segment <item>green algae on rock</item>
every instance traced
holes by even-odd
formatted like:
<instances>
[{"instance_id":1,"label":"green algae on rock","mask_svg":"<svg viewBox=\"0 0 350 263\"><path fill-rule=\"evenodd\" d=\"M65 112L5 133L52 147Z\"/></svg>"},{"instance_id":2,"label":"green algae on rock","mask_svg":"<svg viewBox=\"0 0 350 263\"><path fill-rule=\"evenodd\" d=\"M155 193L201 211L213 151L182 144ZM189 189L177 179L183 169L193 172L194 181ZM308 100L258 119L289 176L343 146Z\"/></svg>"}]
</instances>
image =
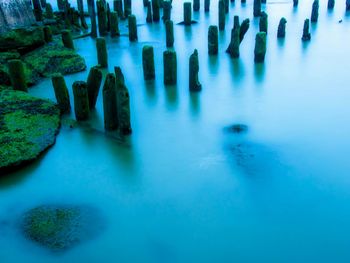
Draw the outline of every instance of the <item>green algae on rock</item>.
<instances>
[{"instance_id":1,"label":"green algae on rock","mask_svg":"<svg viewBox=\"0 0 350 263\"><path fill-rule=\"evenodd\" d=\"M60 112L58 108L55 104L47 100L39 99L31 96L24 92L18 91L5 90L0 92L0 171L6 171L33 160L37 158L40 154L50 146L55 143L55 138L59 128L60 122Z\"/></svg>"},{"instance_id":2,"label":"green algae on rock","mask_svg":"<svg viewBox=\"0 0 350 263\"><path fill-rule=\"evenodd\" d=\"M42 205L29 210L22 216L19 227L25 237L50 250L56 252L62 252L72 248L77 245L85 241L87 241L97 236L101 232L103 231L104 226L102 218L99 212L96 208L88 206L68 205Z\"/></svg>"}]
</instances>

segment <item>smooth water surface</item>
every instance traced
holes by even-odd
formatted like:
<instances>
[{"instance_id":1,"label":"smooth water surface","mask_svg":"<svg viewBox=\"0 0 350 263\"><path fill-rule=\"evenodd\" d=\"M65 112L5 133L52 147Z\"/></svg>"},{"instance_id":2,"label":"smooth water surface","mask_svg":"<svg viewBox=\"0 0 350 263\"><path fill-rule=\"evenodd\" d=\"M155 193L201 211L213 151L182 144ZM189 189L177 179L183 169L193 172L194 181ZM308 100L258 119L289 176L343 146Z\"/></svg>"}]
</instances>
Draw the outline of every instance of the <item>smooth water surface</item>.
<instances>
[{"instance_id":1,"label":"smooth water surface","mask_svg":"<svg viewBox=\"0 0 350 263\"><path fill-rule=\"evenodd\" d=\"M252 17L252 0L243 5L238 1L231 4L225 32L220 32L220 56L209 57L207 53L207 31L209 26L218 22L216 1L212 1L210 14L204 13L204 2L201 0L201 11L192 15L200 23L187 27L175 25L175 46L178 62L178 85L164 88L162 52L166 50L164 22L145 24L145 12L140 1L134 0L133 11L137 15L139 41L131 44L126 36L113 39L108 38L109 72L116 66L121 66L130 92L131 100L133 134L124 141L104 133L102 101L101 95L90 121L72 129L64 122L56 143L42 158L19 172L0 178L0 258L3 263L32 262L38 263L47 262L240 262L350 262L350 179L349 175L350 137L350 105L349 66L350 20L345 13L345 1L336 1L334 12L327 11L327 1L320 1L319 23L311 26L312 40L308 43L302 43L301 38L304 19L310 17L312 0L300 1L299 8L293 9L291 1L269 1L264 8L269 16L268 48L264 64L254 64L254 40L260 22ZM31 207L52 203L87 204L98 207L106 219L107 229L98 237L62 254L53 254L24 239L14 226L18 215ZM241 58L233 61L225 52L229 43L234 14L251 20L250 28L241 46ZM157 76L155 82L144 82L142 70L142 48L144 44L154 45ZM199 51L201 92L190 94L188 90L188 60L195 47ZM95 41L90 38L75 40L77 50L86 60L88 67L96 65ZM46 79L31 89L30 94L55 100L50 80ZM286 40L276 40L278 21L283 16L288 20ZM182 22L182 1L174 0L172 16L175 23ZM248 131L240 134L227 132L227 127L237 123L248 125ZM86 79L88 71L65 77L70 88L73 81ZM128 32L125 21L119 25L123 34Z\"/></svg>"}]
</instances>

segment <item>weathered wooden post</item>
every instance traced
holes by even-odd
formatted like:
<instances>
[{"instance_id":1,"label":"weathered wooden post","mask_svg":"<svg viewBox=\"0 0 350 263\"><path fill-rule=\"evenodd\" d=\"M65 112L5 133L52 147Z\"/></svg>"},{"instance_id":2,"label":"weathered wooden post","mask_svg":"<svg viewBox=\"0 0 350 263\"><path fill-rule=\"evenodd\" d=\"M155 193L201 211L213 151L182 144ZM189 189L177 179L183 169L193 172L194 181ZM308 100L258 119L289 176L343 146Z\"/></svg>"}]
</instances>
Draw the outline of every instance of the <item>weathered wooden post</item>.
<instances>
[{"instance_id":1,"label":"weathered wooden post","mask_svg":"<svg viewBox=\"0 0 350 263\"><path fill-rule=\"evenodd\" d=\"M282 17L279 23L278 27L277 38L284 38L285 36L285 31L287 20L283 17Z\"/></svg>"},{"instance_id":2,"label":"weathered wooden post","mask_svg":"<svg viewBox=\"0 0 350 263\"><path fill-rule=\"evenodd\" d=\"M239 54L240 38L240 25L236 26L231 30L231 40L229 46L226 51L228 53L229 53L232 58L239 58L240 52Z\"/></svg>"},{"instance_id":3,"label":"weathered wooden post","mask_svg":"<svg viewBox=\"0 0 350 263\"><path fill-rule=\"evenodd\" d=\"M132 41L137 41L138 37L137 33L137 29L136 16L134 15L129 15L128 19L129 35L129 40Z\"/></svg>"},{"instance_id":4,"label":"weathered wooden post","mask_svg":"<svg viewBox=\"0 0 350 263\"><path fill-rule=\"evenodd\" d=\"M120 19L123 19L124 17L123 5L122 0L114 0L113 3L113 7L114 11L116 11L117 12Z\"/></svg>"},{"instance_id":5,"label":"weathered wooden post","mask_svg":"<svg viewBox=\"0 0 350 263\"><path fill-rule=\"evenodd\" d=\"M111 37L115 37L120 35L119 26L118 16L117 12L113 11L112 13L111 11L110 18L110 27L111 27L110 29Z\"/></svg>"},{"instance_id":6,"label":"weathered wooden post","mask_svg":"<svg viewBox=\"0 0 350 263\"><path fill-rule=\"evenodd\" d=\"M77 120L80 121L87 120L89 117L89 110L90 112L89 105L88 94L87 90L87 86L86 82L82 81L77 81L73 83L74 106L75 115Z\"/></svg>"},{"instance_id":7,"label":"weathered wooden post","mask_svg":"<svg viewBox=\"0 0 350 263\"><path fill-rule=\"evenodd\" d=\"M104 38L97 38L96 41L96 47L97 53L98 63L101 68L107 68L108 66L108 56L107 51L106 42Z\"/></svg>"},{"instance_id":8,"label":"weathered wooden post","mask_svg":"<svg viewBox=\"0 0 350 263\"><path fill-rule=\"evenodd\" d=\"M88 26L85 19L84 9L83 0L77 0L78 8L79 15L80 19L81 25L84 29L88 29Z\"/></svg>"},{"instance_id":9,"label":"weathered wooden post","mask_svg":"<svg viewBox=\"0 0 350 263\"><path fill-rule=\"evenodd\" d=\"M311 35L309 31L310 22L309 19L305 19L303 28L303 32L302 39L303 41L307 41L311 40Z\"/></svg>"},{"instance_id":10,"label":"weathered wooden post","mask_svg":"<svg viewBox=\"0 0 350 263\"><path fill-rule=\"evenodd\" d=\"M26 92L28 91L27 88L26 79L23 62L19 59L8 60L8 68L10 77L11 85L14 90L17 90Z\"/></svg>"},{"instance_id":11,"label":"weathered wooden post","mask_svg":"<svg viewBox=\"0 0 350 263\"><path fill-rule=\"evenodd\" d=\"M107 31L110 32L111 24L111 10L108 2L107 4L107 10L106 8L107 12L106 10L107 20Z\"/></svg>"},{"instance_id":12,"label":"weathered wooden post","mask_svg":"<svg viewBox=\"0 0 350 263\"><path fill-rule=\"evenodd\" d=\"M148 23L152 23L153 21L152 14L152 10L151 3L152 2L148 1L147 8L147 13L146 22Z\"/></svg>"},{"instance_id":13,"label":"weathered wooden post","mask_svg":"<svg viewBox=\"0 0 350 263\"><path fill-rule=\"evenodd\" d=\"M229 0L224 0L225 8L225 13L228 14L229 12Z\"/></svg>"},{"instance_id":14,"label":"weathered wooden post","mask_svg":"<svg viewBox=\"0 0 350 263\"><path fill-rule=\"evenodd\" d=\"M293 7L297 7L298 5L298 0L293 0Z\"/></svg>"},{"instance_id":15,"label":"weathered wooden post","mask_svg":"<svg viewBox=\"0 0 350 263\"><path fill-rule=\"evenodd\" d=\"M95 0L87 0L88 4L88 9L91 22L91 36L92 38L96 38L97 36L97 30L96 13L95 4Z\"/></svg>"},{"instance_id":16,"label":"weathered wooden post","mask_svg":"<svg viewBox=\"0 0 350 263\"><path fill-rule=\"evenodd\" d=\"M166 50L168 51L164 51L163 55L164 73L164 84L167 85L176 85L177 81L177 59L176 52L172 50Z\"/></svg>"},{"instance_id":17,"label":"weathered wooden post","mask_svg":"<svg viewBox=\"0 0 350 263\"><path fill-rule=\"evenodd\" d=\"M102 73L100 69L96 66L95 66L90 69L89 74L87 80L87 84L89 103L89 108L91 109L95 108L96 103L100 88L102 80Z\"/></svg>"},{"instance_id":18,"label":"weathered wooden post","mask_svg":"<svg viewBox=\"0 0 350 263\"><path fill-rule=\"evenodd\" d=\"M243 40L245 35L249 28L250 24L250 20L248 18L242 21L244 22L241 23L240 30L240 44Z\"/></svg>"},{"instance_id":19,"label":"weathered wooden post","mask_svg":"<svg viewBox=\"0 0 350 263\"><path fill-rule=\"evenodd\" d=\"M41 21L43 20L42 7L40 1L41 0L32 0L34 12L34 14L36 21Z\"/></svg>"},{"instance_id":20,"label":"weathered wooden post","mask_svg":"<svg viewBox=\"0 0 350 263\"><path fill-rule=\"evenodd\" d=\"M259 22L259 31L261 32L265 32L267 35L268 25L268 15L263 11L262 10Z\"/></svg>"},{"instance_id":21,"label":"weathered wooden post","mask_svg":"<svg viewBox=\"0 0 350 263\"><path fill-rule=\"evenodd\" d=\"M225 29L225 4L223 0L219 0L219 28L220 31Z\"/></svg>"},{"instance_id":22,"label":"weathered wooden post","mask_svg":"<svg viewBox=\"0 0 350 263\"><path fill-rule=\"evenodd\" d=\"M143 47L142 52L142 59L144 78L146 80L151 80L155 79L155 75L154 56L154 51L152 46L149 46L147 45Z\"/></svg>"},{"instance_id":23,"label":"weathered wooden post","mask_svg":"<svg viewBox=\"0 0 350 263\"><path fill-rule=\"evenodd\" d=\"M97 10L98 24L99 32L100 36L104 36L107 35L107 14L107 8L105 0L97 0L96 5L97 3Z\"/></svg>"},{"instance_id":24,"label":"weathered wooden post","mask_svg":"<svg viewBox=\"0 0 350 263\"><path fill-rule=\"evenodd\" d=\"M61 112L62 113L69 113L71 109L69 95L65 80L61 73L57 73L52 76L52 83L54 90L56 99Z\"/></svg>"},{"instance_id":25,"label":"weathered wooden post","mask_svg":"<svg viewBox=\"0 0 350 263\"><path fill-rule=\"evenodd\" d=\"M51 4L49 3L46 4L46 10L45 8L46 12L46 17L49 19L53 19L54 17L53 9Z\"/></svg>"},{"instance_id":26,"label":"weathered wooden post","mask_svg":"<svg viewBox=\"0 0 350 263\"><path fill-rule=\"evenodd\" d=\"M174 33L173 22L172 20L168 20L165 22L166 34L166 46L169 47L173 47L174 43Z\"/></svg>"},{"instance_id":27,"label":"weathered wooden post","mask_svg":"<svg viewBox=\"0 0 350 263\"><path fill-rule=\"evenodd\" d=\"M71 33L69 30L63 30L61 34L62 40L62 44L63 42L64 47L75 50L74 45Z\"/></svg>"},{"instance_id":28,"label":"weathered wooden post","mask_svg":"<svg viewBox=\"0 0 350 263\"><path fill-rule=\"evenodd\" d=\"M349 11L350 9L350 0L346 0L346 11Z\"/></svg>"},{"instance_id":29,"label":"weathered wooden post","mask_svg":"<svg viewBox=\"0 0 350 263\"><path fill-rule=\"evenodd\" d=\"M191 25L192 21L192 17L191 2L184 2L183 5L184 19L184 23L186 26Z\"/></svg>"},{"instance_id":30,"label":"weathered wooden post","mask_svg":"<svg viewBox=\"0 0 350 263\"><path fill-rule=\"evenodd\" d=\"M264 32L260 32L256 34L255 45L254 53L255 57L254 60L257 64L258 63L264 62L266 51L266 33Z\"/></svg>"},{"instance_id":31,"label":"weathered wooden post","mask_svg":"<svg viewBox=\"0 0 350 263\"><path fill-rule=\"evenodd\" d=\"M160 19L160 4L159 0L152 0L152 6L153 20L154 22L158 22Z\"/></svg>"},{"instance_id":32,"label":"weathered wooden post","mask_svg":"<svg viewBox=\"0 0 350 263\"><path fill-rule=\"evenodd\" d=\"M190 56L189 63L189 90L192 91L200 91L202 87L202 86L199 81L198 76L199 70L199 66L198 53L197 49L195 49L193 54Z\"/></svg>"},{"instance_id":33,"label":"weathered wooden post","mask_svg":"<svg viewBox=\"0 0 350 263\"><path fill-rule=\"evenodd\" d=\"M328 10L330 10L334 9L335 4L335 0L328 0L328 2L327 6Z\"/></svg>"},{"instance_id":34,"label":"weathered wooden post","mask_svg":"<svg viewBox=\"0 0 350 263\"><path fill-rule=\"evenodd\" d=\"M124 81L124 77L120 68L121 67L116 67L115 70L116 75L117 91L117 104L118 118L118 122L119 132L124 135L128 135L132 133L131 123L130 119L130 98L129 93Z\"/></svg>"},{"instance_id":35,"label":"weathered wooden post","mask_svg":"<svg viewBox=\"0 0 350 263\"><path fill-rule=\"evenodd\" d=\"M170 0L166 0L165 2L164 0L163 7L163 21L166 22L166 21L171 19L171 14L172 4Z\"/></svg>"},{"instance_id":36,"label":"weathered wooden post","mask_svg":"<svg viewBox=\"0 0 350 263\"><path fill-rule=\"evenodd\" d=\"M319 13L318 14L319 8L319 2L318 0L314 0L312 7L311 19L312 20L310 21L314 23L318 21L318 17Z\"/></svg>"},{"instance_id":37,"label":"weathered wooden post","mask_svg":"<svg viewBox=\"0 0 350 263\"><path fill-rule=\"evenodd\" d=\"M253 13L254 17L259 17L261 14L261 0L254 0Z\"/></svg>"},{"instance_id":38,"label":"weathered wooden post","mask_svg":"<svg viewBox=\"0 0 350 263\"><path fill-rule=\"evenodd\" d=\"M126 18L130 15L132 14L132 7L131 0L124 0L124 17Z\"/></svg>"},{"instance_id":39,"label":"weathered wooden post","mask_svg":"<svg viewBox=\"0 0 350 263\"><path fill-rule=\"evenodd\" d=\"M44 26L43 29L45 42L47 43L52 42L53 39L51 27L49 26Z\"/></svg>"},{"instance_id":40,"label":"weathered wooden post","mask_svg":"<svg viewBox=\"0 0 350 263\"><path fill-rule=\"evenodd\" d=\"M118 128L118 119L117 98L116 78L113 73L108 73L103 87L103 99L104 121L104 126L106 130L114 130Z\"/></svg>"},{"instance_id":41,"label":"weathered wooden post","mask_svg":"<svg viewBox=\"0 0 350 263\"><path fill-rule=\"evenodd\" d=\"M208 51L209 55L217 55L218 53L218 27L213 25L210 25L208 31Z\"/></svg>"},{"instance_id":42,"label":"weathered wooden post","mask_svg":"<svg viewBox=\"0 0 350 263\"><path fill-rule=\"evenodd\" d=\"M204 5L205 12L209 12L210 10L210 0L205 0Z\"/></svg>"},{"instance_id":43,"label":"weathered wooden post","mask_svg":"<svg viewBox=\"0 0 350 263\"><path fill-rule=\"evenodd\" d=\"M200 0L193 0L193 11L199 11L200 9Z\"/></svg>"}]
</instances>

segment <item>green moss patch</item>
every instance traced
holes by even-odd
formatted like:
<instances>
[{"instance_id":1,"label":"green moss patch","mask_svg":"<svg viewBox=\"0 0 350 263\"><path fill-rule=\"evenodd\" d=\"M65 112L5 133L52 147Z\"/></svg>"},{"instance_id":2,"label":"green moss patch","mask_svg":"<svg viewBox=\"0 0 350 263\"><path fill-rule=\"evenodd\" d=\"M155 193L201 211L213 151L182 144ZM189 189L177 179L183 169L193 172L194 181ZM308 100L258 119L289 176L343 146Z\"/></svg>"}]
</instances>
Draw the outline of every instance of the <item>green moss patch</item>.
<instances>
[{"instance_id":1,"label":"green moss patch","mask_svg":"<svg viewBox=\"0 0 350 263\"><path fill-rule=\"evenodd\" d=\"M31 96L24 92L7 90L0 91L0 171L9 169L35 159L46 149L53 144L60 124L60 113L58 107L53 103L47 100L39 99Z\"/></svg>"}]
</instances>

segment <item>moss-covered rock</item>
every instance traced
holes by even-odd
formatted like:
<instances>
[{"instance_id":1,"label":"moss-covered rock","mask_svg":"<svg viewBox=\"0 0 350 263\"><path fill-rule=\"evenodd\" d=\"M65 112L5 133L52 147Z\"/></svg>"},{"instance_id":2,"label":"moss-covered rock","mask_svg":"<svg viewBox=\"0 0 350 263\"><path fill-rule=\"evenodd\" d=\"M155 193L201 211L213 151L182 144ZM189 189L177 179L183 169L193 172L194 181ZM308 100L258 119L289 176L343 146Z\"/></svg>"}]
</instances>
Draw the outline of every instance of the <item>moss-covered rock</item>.
<instances>
[{"instance_id":1,"label":"moss-covered rock","mask_svg":"<svg viewBox=\"0 0 350 263\"><path fill-rule=\"evenodd\" d=\"M56 73L60 73L64 75L79 72L85 70L86 68L85 60L73 50L64 47L61 43L56 41L48 44L29 53L23 56L22 58L25 63L30 71L32 71L28 79L35 79L36 74L41 77L52 77Z\"/></svg>"},{"instance_id":2,"label":"moss-covered rock","mask_svg":"<svg viewBox=\"0 0 350 263\"><path fill-rule=\"evenodd\" d=\"M0 35L0 51L16 50L22 53L27 51L32 50L45 44L44 34L42 27L25 27L23 28L19 28L11 30L5 33Z\"/></svg>"},{"instance_id":3,"label":"moss-covered rock","mask_svg":"<svg viewBox=\"0 0 350 263\"><path fill-rule=\"evenodd\" d=\"M98 210L92 207L86 206L58 205L46 205L34 208L25 213L20 223L20 227L23 234L29 239L44 247L57 252L64 251L73 247L98 235L104 228L101 216Z\"/></svg>"},{"instance_id":4,"label":"moss-covered rock","mask_svg":"<svg viewBox=\"0 0 350 263\"><path fill-rule=\"evenodd\" d=\"M60 122L60 112L57 106L50 101L36 98L31 96L24 92L8 90L0 91L0 172L7 171L37 158L41 153L55 142L55 138L59 128Z\"/></svg>"}]
</instances>

